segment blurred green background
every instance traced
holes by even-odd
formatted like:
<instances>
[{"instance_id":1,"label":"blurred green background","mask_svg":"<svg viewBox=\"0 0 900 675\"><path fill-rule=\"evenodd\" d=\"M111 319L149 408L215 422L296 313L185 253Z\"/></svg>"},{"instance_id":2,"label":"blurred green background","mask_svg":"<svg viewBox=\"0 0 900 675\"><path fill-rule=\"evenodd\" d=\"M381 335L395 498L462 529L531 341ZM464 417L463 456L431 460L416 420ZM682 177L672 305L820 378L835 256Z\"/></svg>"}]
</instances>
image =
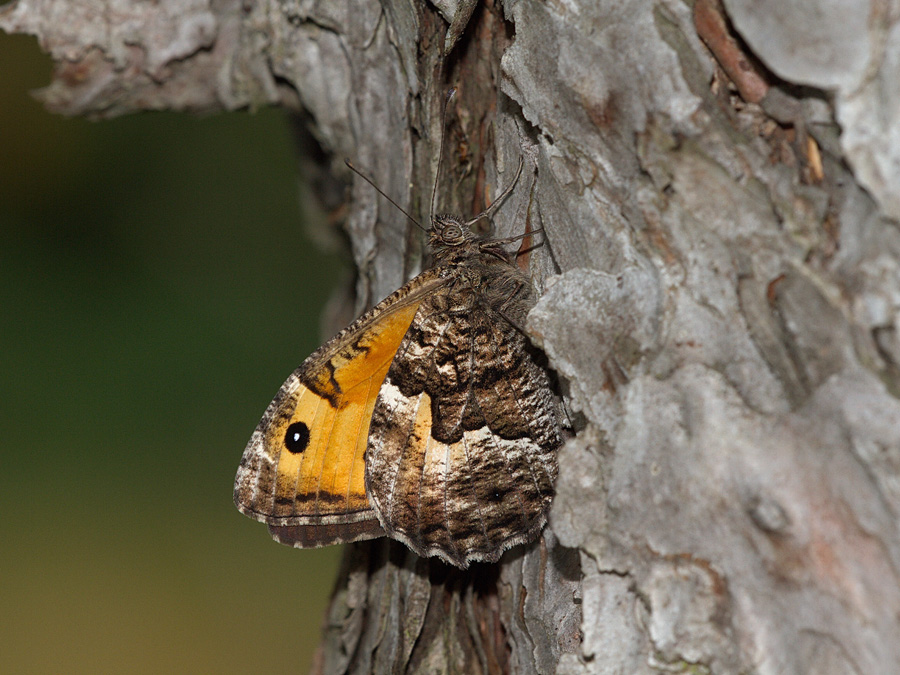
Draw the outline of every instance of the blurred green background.
<instances>
[{"instance_id":1,"label":"blurred green background","mask_svg":"<svg viewBox=\"0 0 900 675\"><path fill-rule=\"evenodd\" d=\"M272 542L264 526L240 515L232 505L232 482L241 452L264 408L291 370L319 344L318 318L330 290L346 272L337 258L323 255L304 236L298 213L294 146L284 117L275 110L198 119L184 114L146 114L97 123L49 115L27 92L49 83L51 64L32 37L0 35L0 449L0 671L12 673L291 673L308 671L341 550L297 551Z\"/></svg>"}]
</instances>

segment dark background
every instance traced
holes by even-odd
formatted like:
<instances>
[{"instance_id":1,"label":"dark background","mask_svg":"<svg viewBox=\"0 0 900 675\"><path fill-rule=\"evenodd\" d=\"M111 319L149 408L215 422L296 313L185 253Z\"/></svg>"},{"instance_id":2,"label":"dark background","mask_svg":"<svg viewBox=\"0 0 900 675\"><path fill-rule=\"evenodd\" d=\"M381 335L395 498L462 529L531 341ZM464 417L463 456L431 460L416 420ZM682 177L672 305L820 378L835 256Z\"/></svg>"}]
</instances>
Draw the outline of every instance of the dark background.
<instances>
[{"instance_id":1,"label":"dark background","mask_svg":"<svg viewBox=\"0 0 900 675\"><path fill-rule=\"evenodd\" d=\"M304 672L308 669L337 565L339 548L299 551L278 545L268 537L265 526L241 516L232 505L232 481L244 446L266 405L287 376L320 342L318 319L329 292L347 272L337 257L325 255L305 238L298 204L293 143L284 117L275 110L200 118L175 114L145 114L96 123L50 115L26 92L49 83L51 64L32 37L0 35L0 511L0 671L21 673Z\"/></svg>"}]
</instances>

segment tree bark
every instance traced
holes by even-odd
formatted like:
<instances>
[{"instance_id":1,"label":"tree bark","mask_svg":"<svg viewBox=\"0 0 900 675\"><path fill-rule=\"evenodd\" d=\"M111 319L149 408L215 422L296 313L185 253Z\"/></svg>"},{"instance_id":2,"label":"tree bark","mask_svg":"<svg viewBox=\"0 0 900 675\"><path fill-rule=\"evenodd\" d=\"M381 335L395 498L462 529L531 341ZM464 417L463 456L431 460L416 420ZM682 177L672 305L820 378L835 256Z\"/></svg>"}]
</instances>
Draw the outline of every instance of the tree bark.
<instances>
[{"instance_id":1,"label":"tree bark","mask_svg":"<svg viewBox=\"0 0 900 675\"><path fill-rule=\"evenodd\" d=\"M560 451L560 474L549 526L539 542L510 551L499 563L461 571L413 555L398 543L378 541L349 546L325 626L317 672L888 673L900 670L900 538L896 522L900 504L900 105L900 26L896 4L717 0L566 1L498 0L427 3L399 0L124 3L20 0L0 10L0 28L36 34L59 64L44 101L60 113L107 117L143 109L218 110L277 104L298 114L321 156L304 155L307 177L329 187L352 178L340 162L348 156L401 206L426 222L436 167L442 103L448 86L460 88L447 118L447 161L438 183L438 209L466 216L479 212L511 179L522 156L527 172L493 223L499 237L542 228L544 243L530 256L531 274L543 294L526 325L560 377L577 433ZM362 181L354 180L345 222L359 271L357 311L386 296L420 268L423 254L419 232Z\"/></svg>"}]
</instances>

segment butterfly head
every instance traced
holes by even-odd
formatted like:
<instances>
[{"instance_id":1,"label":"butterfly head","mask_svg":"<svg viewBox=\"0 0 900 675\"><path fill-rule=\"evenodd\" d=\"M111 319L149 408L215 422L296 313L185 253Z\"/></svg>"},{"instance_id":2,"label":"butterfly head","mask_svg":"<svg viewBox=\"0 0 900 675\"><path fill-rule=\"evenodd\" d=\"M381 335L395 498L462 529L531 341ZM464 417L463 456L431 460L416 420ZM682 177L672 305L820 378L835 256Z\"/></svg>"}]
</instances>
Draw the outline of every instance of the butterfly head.
<instances>
[{"instance_id":1,"label":"butterfly head","mask_svg":"<svg viewBox=\"0 0 900 675\"><path fill-rule=\"evenodd\" d=\"M482 241L480 237L475 234L469 224L452 215L446 214L441 214L432 217L432 226L429 232L429 245L435 264L464 264L478 255Z\"/></svg>"}]
</instances>

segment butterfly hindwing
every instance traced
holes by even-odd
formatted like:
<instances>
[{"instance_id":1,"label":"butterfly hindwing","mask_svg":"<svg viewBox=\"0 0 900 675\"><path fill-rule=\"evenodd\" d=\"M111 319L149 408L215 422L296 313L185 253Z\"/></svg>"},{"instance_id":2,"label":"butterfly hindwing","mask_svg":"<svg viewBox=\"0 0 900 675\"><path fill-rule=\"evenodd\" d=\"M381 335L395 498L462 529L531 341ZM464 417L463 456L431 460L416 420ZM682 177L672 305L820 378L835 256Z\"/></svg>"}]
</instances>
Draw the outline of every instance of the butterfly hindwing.
<instances>
[{"instance_id":1,"label":"butterfly hindwing","mask_svg":"<svg viewBox=\"0 0 900 675\"><path fill-rule=\"evenodd\" d=\"M290 376L268 408L245 449L235 482L234 499L240 511L253 518L267 523L277 540L299 546L316 546L374 537L383 534L365 492L365 454L370 422L380 386L422 300L444 281L429 270L401 288L316 351Z\"/></svg>"},{"instance_id":2,"label":"butterfly hindwing","mask_svg":"<svg viewBox=\"0 0 900 675\"><path fill-rule=\"evenodd\" d=\"M466 567L472 561L496 561L505 549L529 539L542 527L553 494L559 431L546 374L535 360L528 340L493 305L495 301L513 313L525 313L514 305L528 287L504 282L503 275L493 274L474 286L455 279L467 267L478 266L478 261L466 261L444 271L452 279L440 294L431 295L422 302L390 368L374 408L366 459L366 481L370 501L387 534L402 541L422 556L436 555L457 566ZM518 271L509 264L505 272L514 277Z\"/></svg>"}]
</instances>

